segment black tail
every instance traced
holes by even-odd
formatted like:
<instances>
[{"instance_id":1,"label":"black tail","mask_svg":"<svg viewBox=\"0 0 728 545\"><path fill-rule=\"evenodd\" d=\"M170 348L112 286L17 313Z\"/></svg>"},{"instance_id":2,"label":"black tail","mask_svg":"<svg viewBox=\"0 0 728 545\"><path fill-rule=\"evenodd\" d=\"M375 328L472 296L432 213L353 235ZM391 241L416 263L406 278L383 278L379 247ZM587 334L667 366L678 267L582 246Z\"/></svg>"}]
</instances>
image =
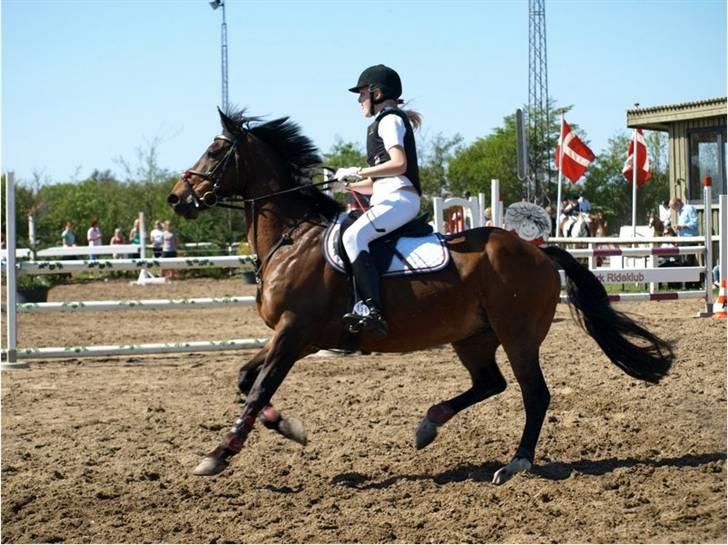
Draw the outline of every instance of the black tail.
<instances>
[{"instance_id":1,"label":"black tail","mask_svg":"<svg viewBox=\"0 0 728 545\"><path fill-rule=\"evenodd\" d=\"M577 310L577 317L581 326L598 344L612 362L632 377L652 383L658 383L668 372L675 356L669 344L644 328L626 315L614 309L611 305L604 287L594 274L567 252L558 247L553 246L542 249L550 258L563 268L567 278L567 290L569 301ZM640 345L631 342L630 338L647 342Z\"/></svg>"}]
</instances>

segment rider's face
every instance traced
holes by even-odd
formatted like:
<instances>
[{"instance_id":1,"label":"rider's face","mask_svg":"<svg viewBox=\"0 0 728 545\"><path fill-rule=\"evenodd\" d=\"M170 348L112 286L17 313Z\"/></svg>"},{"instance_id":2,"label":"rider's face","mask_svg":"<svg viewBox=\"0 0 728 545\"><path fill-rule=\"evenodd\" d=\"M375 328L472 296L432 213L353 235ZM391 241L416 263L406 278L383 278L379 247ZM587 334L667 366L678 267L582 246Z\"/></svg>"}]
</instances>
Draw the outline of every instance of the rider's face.
<instances>
[{"instance_id":1,"label":"rider's face","mask_svg":"<svg viewBox=\"0 0 728 545\"><path fill-rule=\"evenodd\" d=\"M371 98L369 89L367 87L359 89L359 94L358 101L361 107L363 115L366 117L370 117L370 112Z\"/></svg>"}]
</instances>

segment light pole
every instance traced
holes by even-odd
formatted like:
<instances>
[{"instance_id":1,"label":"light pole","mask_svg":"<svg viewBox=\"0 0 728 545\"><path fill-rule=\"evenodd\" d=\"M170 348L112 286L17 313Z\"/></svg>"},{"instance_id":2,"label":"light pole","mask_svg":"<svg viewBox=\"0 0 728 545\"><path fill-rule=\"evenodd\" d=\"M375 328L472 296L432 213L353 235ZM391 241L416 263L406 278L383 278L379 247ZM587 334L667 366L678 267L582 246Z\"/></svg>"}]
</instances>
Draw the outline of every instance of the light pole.
<instances>
[{"instance_id":1,"label":"light pole","mask_svg":"<svg viewBox=\"0 0 728 545\"><path fill-rule=\"evenodd\" d=\"M227 29L225 11L225 0L213 0L208 3L214 11L221 7L222 11L221 38L221 62L222 84L222 97L221 108L223 112L227 112L228 106L228 67L227 44Z\"/></svg>"},{"instance_id":2,"label":"light pole","mask_svg":"<svg viewBox=\"0 0 728 545\"><path fill-rule=\"evenodd\" d=\"M221 108L224 113L228 114L228 66L227 43L227 30L225 8L225 0L213 0L208 3L214 11L221 7L222 11L221 38L221 64L222 86L222 95ZM231 242L233 237L232 224L232 211L228 209L228 235Z\"/></svg>"}]
</instances>

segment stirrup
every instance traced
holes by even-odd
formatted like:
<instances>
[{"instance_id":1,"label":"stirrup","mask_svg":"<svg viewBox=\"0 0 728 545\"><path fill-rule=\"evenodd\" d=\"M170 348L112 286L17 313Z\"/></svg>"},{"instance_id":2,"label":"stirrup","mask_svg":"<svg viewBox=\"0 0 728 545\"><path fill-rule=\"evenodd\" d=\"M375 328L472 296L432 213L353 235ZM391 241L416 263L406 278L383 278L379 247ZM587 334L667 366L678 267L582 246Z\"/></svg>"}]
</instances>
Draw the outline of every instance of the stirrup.
<instances>
[{"instance_id":1,"label":"stirrup","mask_svg":"<svg viewBox=\"0 0 728 545\"><path fill-rule=\"evenodd\" d=\"M382 338L387 336L389 332L389 328L387 323L381 315L381 314L375 311L362 318L359 323L362 332L367 333L376 338Z\"/></svg>"},{"instance_id":2,"label":"stirrup","mask_svg":"<svg viewBox=\"0 0 728 545\"><path fill-rule=\"evenodd\" d=\"M389 330L387 322L383 318L381 312L375 307L371 307L360 301L352 311L343 316L342 321L345 327L349 333L356 334L364 332L369 333L375 337L384 337L388 335ZM358 313L361 309L359 305L366 306L368 310L368 314Z\"/></svg>"}]
</instances>

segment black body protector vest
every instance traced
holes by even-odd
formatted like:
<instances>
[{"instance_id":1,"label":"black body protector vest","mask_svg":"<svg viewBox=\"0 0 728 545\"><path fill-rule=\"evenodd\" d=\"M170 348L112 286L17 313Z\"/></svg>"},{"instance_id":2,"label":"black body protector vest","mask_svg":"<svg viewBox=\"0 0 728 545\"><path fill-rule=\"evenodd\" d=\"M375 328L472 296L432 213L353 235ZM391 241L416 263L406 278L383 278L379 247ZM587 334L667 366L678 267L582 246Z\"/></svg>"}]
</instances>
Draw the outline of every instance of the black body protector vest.
<instances>
[{"instance_id":1,"label":"black body protector vest","mask_svg":"<svg viewBox=\"0 0 728 545\"><path fill-rule=\"evenodd\" d=\"M367 159L369 166L374 166L390 160L391 158L384 146L383 140L378 133L378 127L382 118L387 115L396 115L402 119L406 129L404 137L404 150L407 161L407 166L404 174L412 183L420 196L422 194L420 186L418 163L413 129L406 113L399 109L389 107L380 112L373 123L368 127L367 136Z\"/></svg>"}]
</instances>

